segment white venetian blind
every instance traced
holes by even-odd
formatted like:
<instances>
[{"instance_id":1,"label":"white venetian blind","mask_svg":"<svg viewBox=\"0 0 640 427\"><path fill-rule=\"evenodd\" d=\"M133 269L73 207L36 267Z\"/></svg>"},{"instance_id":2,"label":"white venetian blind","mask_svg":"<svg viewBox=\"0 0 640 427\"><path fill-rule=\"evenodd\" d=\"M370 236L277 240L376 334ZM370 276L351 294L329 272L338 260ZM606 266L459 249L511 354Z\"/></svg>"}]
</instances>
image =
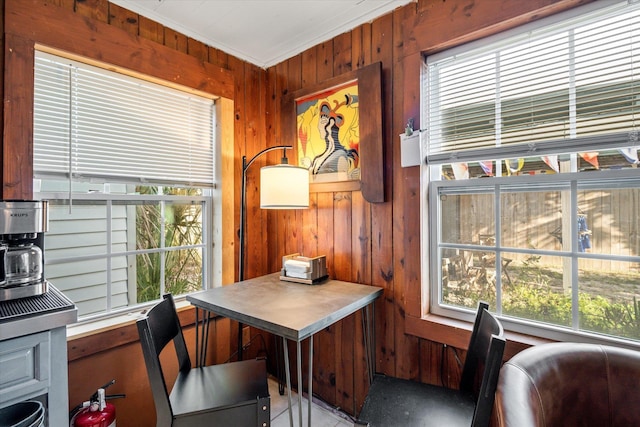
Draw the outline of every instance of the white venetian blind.
<instances>
[{"instance_id":1,"label":"white venetian blind","mask_svg":"<svg viewBox=\"0 0 640 427\"><path fill-rule=\"evenodd\" d=\"M97 179L117 182L212 186L214 174L214 100L96 67L37 51L35 59L34 132L34 174L35 178L62 177L76 179Z\"/></svg>"},{"instance_id":2,"label":"white venetian blind","mask_svg":"<svg viewBox=\"0 0 640 427\"><path fill-rule=\"evenodd\" d=\"M570 147L587 149L622 147L636 141L640 116L640 8L628 2L614 4L609 0L581 9L515 30L519 34L509 33L435 55L427 59L427 160L431 163L446 163L453 159L464 160L516 157L538 152L557 152Z\"/></svg>"}]
</instances>

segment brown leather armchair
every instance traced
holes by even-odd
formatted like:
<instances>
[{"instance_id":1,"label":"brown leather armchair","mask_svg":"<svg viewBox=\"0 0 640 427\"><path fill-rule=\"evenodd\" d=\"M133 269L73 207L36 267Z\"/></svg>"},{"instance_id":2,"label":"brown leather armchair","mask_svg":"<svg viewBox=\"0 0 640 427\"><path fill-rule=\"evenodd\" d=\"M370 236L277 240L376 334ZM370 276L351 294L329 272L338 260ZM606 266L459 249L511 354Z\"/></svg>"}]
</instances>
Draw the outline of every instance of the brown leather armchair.
<instances>
[{"instance_id":1,"label":"brown leather armchair","mask_svg":"<svg viewBox=\"0 0 640 427\"><path fill-rule=\"evenodd\" d=\"M521 352L504 364L501 370L496 397L496 414L499 427L550 427L583 426L616 427L640 426L640 352L616 347L581 343L551 343L529 348Z\"/></svg>"}]
</instances>

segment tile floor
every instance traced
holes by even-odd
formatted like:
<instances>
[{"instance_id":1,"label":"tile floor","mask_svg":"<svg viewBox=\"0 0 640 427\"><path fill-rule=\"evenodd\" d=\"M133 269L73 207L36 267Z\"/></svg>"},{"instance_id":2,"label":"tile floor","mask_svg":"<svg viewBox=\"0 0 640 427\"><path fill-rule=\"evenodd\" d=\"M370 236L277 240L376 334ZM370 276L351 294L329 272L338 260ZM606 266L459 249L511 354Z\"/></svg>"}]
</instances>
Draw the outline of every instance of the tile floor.
<instances>
[{"instance_id":1,"label":"tile floor","mask_svg":"<svg viewBox=\"0 0 640 427\"><path fill-rule=\"evenodd\" d=\"M288 408L288 395L286 389L284 395L279 395L277 380L270 377L268 382L271 400L271 427L290 427L290 422ZM320 404L313 403L312 408L312 427L352 427L353 423L348 415ZM294 426L298 427L299 416L297 394L292 391L293 412ZM302 402L304 410L303 413L303 426L306 427L307 419L307 399L303 397Z\"/></svg>"}]
</instances>

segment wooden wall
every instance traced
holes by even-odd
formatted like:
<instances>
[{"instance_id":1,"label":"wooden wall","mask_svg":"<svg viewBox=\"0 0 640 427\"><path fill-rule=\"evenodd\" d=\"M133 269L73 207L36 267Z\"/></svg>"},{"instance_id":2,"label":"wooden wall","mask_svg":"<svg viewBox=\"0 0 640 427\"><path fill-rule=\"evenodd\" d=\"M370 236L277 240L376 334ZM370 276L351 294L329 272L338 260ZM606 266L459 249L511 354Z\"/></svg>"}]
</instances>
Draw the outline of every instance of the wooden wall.
<instances>
[{"instance_id":1,"label":"wooden wall","mask_svg":"<svg viewBox=\"0 0 640 427\"><path fill-rule=\"evenodd\" d=\"M398 136L411 116L419 127L420 69L423 55L481 37L584 3L589 0L482 0L421 0L313 47L265 71L104 0L28 0L49 7L61 8L69 17L81 16L86 24L97 22L119 29L135 42L151 42L186 54L212 70L228 71L233 77L235 181L239 182L242 154L250 157L267 146L290 143L281 133L281 98L286 94L380 60L383 70L383 136L386 203L366 203L359 191L312 193L310 209L302 211L265 211L259 210L257 172L262 164L278 162L275 154L257 162L248 175L247 278L278 271L283 253L326 254L331 277L384 287L384 296L376 304L376 369L381 373L433 383L456 384L459 374L454 351L462 358L470 326L453 322L446 324L421 320L420 267L419 168L400 168ZM153 425L148 389L144 385L142 361L130 326L70 343L71 406L85 399L102 380L117 377L125 385L109 391L127 393L127 398L117 403L119 425ZM361 407L366 391L361 319L358 313L318 334L314 346L314 391L325 401L353 414ZM11 135L17 127L7 128L9 113L5 92L3 142L3 197L30 197L30 174L12 167L11 153L25 153ZM217 343L220 354L228 353L234 341L233 326L222 328ZM78 40L73 27L51 28L74 42ZM239 188L235 190L234 229L238 228ZM11 86L18 77L4 73L4 90ZM4 47L4 60L11 52ZM18 0L0 0L1 5Z\"/></svg>"},{"instance_id":2,"label":"wooden wall","mask_svg":"<svg viewBox=\"0 0 640 427\"><path fill-rule=\"evenodd\" d=\"M448 1L419 0L396 11L311 48L267 70L267 123L266 144L270 145L285 137L280 131L280 99L287 94L380 60L383 70L383 136L386 203L367 203L358 191L312 193L310 210L294 212L277 212L268 214L268 225L272 239L268 240L268 268L252 271L253 275L278 269L281 255L295 251L309 255L326 254L331 277L384 287L384 296L376 304L376 370L384 374L439 384L456 385L460 376L455 352L462 358L465 353L440 344L461 331L445 326L438 342L419 338L430 336L428 323L420 320L420 206L419 167L404 168L400 167L399 136L410 117L419 126L420 71L423 53L431 53L494 33L582 3L578 1L539 1L517 2L507 0L479 1L454 0ZM351 413L358 413L368 387L362 375L366 372L362 349L362 332L360 316L354 315L318 334L314 346L314 389L325 400ZM466 343L469 336L462 332L459 338L450 338L453 343ZM412 322L414 334L407 334L407 319Z\"/></svg>"},{"instance_id":3,"label":"wooden wall","mask_svg":"<svg viewBox=\"0 0 640 427\"><path fill-rule=\"evenodd\" d=\"M7 0L1 2L3 49L3 97L1 195L3 199L28 199L32 197L33 50L36 44L111 64L165 81L178 84L219 96L223 145L222 169L231 164L222 188L231 187L222 196L222 210L227 226L223 231L223 253L231 252L230 262L223 256L223 275L227 284L233 282L235 273L233 249L238 246L233 237L233 224L237 224L238 210L232 202L239 199L234 193L233 182L239 182L241 156L246 151L244 140L254 141L251 151L258 145L256 136L245 138L246 123L251 122L257 128L264 128L264 113L255 107L255 98L246 98L245 75L257 76L264 75L264 70L214 49L103 0ZM127 397L116 402L119 424L135 426L155 426L155 414L134 321L85 336L76 336L68 341L69 369L69 403L72 407L90 397L98 387L112 379L117 380L108 393L125 393ZM227 319L219 319L212 333L210 362L222 362L228 359L235 346L235 336L230 333L232 327ZM183 316L189 348L194 349L194 309L187 309ZM263 84L252 77L247 80L256 94L264 97Z\"/></svg>"}]
</instances>

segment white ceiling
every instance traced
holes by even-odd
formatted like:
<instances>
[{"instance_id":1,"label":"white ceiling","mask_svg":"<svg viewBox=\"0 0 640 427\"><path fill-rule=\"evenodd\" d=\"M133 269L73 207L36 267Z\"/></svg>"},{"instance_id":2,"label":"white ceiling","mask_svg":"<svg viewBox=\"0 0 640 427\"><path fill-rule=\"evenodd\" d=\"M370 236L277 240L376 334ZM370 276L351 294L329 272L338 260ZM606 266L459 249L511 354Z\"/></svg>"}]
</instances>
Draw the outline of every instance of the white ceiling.
<instances>
[{"instance_id":1,"label":"white ceiling","mask_svg":"<svg viewBox=\"0 0 640 427\"><path fill-rule=\"evenodd\" d=\"M153 20L210 46L264 68L277 64L309 48L390 12L396 8L417 0L109 0L113 3Z\"/></svg>"}]
</instances>

